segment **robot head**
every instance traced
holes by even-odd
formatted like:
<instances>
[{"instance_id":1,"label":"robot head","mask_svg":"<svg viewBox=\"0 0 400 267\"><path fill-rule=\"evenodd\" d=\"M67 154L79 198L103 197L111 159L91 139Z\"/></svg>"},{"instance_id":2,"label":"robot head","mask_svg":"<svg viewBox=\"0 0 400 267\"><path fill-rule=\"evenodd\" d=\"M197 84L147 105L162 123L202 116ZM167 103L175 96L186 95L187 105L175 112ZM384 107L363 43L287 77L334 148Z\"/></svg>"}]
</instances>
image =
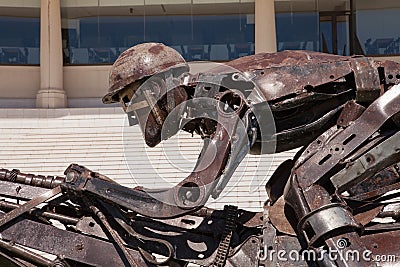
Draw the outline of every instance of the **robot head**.
<instances>
[{"instance_id":1,"label":"robot head","mask_svg":"<svg viewBox=\"0 0 400 267\"><path fill-rule=\"evenodd\" d=\"M182 74L189 71L189 67L181 55L175 50L160 43L143 43L132 47L122 53L116 60L111 69L109 77L109 91L102 99L104 104L119 102L124 110L129 115L134 114L138 121L147 145L154 147L163 140L175 134L179 127L174 126L162 131L166 117L176 107L187 99L187 94L184 88L179 86L180 82L177 78Z\"/></svg>"}]
</instances>

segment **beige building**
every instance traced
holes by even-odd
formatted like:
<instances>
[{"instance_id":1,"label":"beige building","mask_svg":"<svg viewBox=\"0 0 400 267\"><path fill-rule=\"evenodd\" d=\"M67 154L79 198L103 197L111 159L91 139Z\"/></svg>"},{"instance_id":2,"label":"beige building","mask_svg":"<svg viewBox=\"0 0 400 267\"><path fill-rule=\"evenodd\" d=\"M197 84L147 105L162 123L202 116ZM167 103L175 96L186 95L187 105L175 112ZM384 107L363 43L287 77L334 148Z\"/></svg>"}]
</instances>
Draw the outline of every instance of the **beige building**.
<instances>
[{"instance_id":1,"label":"beige building","mask_svg":"<svg viewBox=\"0 0 400 267\"><path fill-rule=\"evenodd\" d=\"M400 33L396 26L400 5L397 1L385 0L377 2L370 0L187 0L129 0L119 1L97 0L78 1L70 0L1 0L0 6L0 107L29 107L48 108L102 106L98 99L107 91L109 66L123 50L137 43L149 41L163 42L177 49L189 61L195 61L194 71L204 68L198 61L224 61L256 52L269 52L288 49L302 49L327 52L337 54L363 54L381 57L389 56L396 60L399 53Z\"/></svg>"},{"instance_id":2,"label":"beige building","mask_svg":"<svg viewBox=\"0 0 400 267\"><path fill-rule=\"evenodd\" d=\"M381 58L400 59L400 29L396 26L400 9L399 1L347 0L122 0L117 1L105 0L0 0L0 136L2 144L0 155L0 167L18 168L22 171L46 174L61 174L70 162L80 163L105 174L127 186L143 185L149 187L173 184L184 178L194 166L201 144L200 140L184 134L167 141L165 145L152 149L146 149L137 127L127 127L124 114L115 106L103 106L101 99L108 87L108 75L111 65L121 52L134 44L150 41L162 42L178 50L190 64L193 73L209 68L212 62L222 62L258 52L271 52L289 49L304 49L343 55L363 54ZM293 156L294 150L277 155L258 157L248 156L244 161L228 185L226 192L218 202L209 202L211 206L220 207L227 203L237 203L240 207L258 210L266 198L264 184L278 164L285 159Z\"/></svg>"}]
</instances>

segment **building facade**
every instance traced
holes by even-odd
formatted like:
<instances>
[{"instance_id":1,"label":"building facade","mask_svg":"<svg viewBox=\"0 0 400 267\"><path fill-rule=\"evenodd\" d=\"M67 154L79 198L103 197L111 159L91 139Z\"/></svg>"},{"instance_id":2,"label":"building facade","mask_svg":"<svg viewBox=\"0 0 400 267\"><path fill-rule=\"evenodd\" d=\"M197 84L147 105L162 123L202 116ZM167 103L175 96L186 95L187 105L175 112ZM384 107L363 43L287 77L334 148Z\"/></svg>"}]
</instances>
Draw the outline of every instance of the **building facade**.
<instances>
[{"instance_id":1,"label":"building facade","mask_svg":"<svg viewBox=\"0 0 400 267\"><path fill-rule=\"evenodd\" d=\"M100 106L99 98L106 91L108 84L107 77L110 66L120 53L129 47L142 42L161 42L173 47L192 63L194 70L203 69L199 61L214 61L221 62L258 52L271 52L292 49L311 50L343 55L362 54L377 57L392 57L395 61L400 53L400 33L396 22L400 9L400 2L392 0L375 1L371 0L202 0L89 0L85 1L65 0L21 0L17 1L1 0L0 6L0 103L2 107L31 107L47 108Z\"/></svg>"}]
</instances>

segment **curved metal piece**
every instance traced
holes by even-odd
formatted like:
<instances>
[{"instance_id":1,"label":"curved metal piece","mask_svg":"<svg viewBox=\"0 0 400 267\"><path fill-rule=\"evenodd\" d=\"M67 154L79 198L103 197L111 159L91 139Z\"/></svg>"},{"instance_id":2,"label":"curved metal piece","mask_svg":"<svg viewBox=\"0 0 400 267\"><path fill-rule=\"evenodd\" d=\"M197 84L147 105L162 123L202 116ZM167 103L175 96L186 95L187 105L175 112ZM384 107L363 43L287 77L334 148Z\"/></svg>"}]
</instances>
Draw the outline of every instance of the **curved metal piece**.
<instances>
[{"instance_id":1,"label":"curved metal piece","mask_svg":"<svg viewBox=\"0 0 400 267\"><path fill-rule=\"evenodd\" d=\"M142 235L138 233L129 225L123 220L119 218L115 218L115 219L119 224L127 233L133 237L143 241L148 241L158 243L166 248L167 248L168 254L165 259L159 261L153 257L153 255L144 249L138 246L138 250L146 261L156 265L163 265L170 261L175 253L174 248L171 243L170 243L166 240L161 239L157 238L153 238Z\"/></svg>"},{"instance_id":2,"label":"curved metal piece","mask_svg":"<svg viewBox=\"0 0 400 267\"><path fill-rule=\"evenodd\" d=\"M66 172L68 176L77 178L62 185L67 190L80 191L84 190L105 199L132 210L145 216L156 218L169 218L176 217L201 208L205 204L216 185L217 180L222 174L226 166L228 159L231 154L231 147L232 139L237 138L247 138L247 136L235 136L236 127L247 108L243 95L239 92L227 91L218 95L219 101L217 105L218 114L217 121L217 129L203 151L198 163L190 175L173 188L158 190L134 190L100 179L96 179L96 174L82 167L69 167ZM77 174L68 174L71 172Z\"/></svg>"},{"instance_id":3,"label":"curved metal piece","mask_svg":"<svg viewBox=\"0 0 400 267\"><path fill-rule=\"evenodd\" d=\"M189 68L186 62L180 54L174 49L159 43L142 43L144 44L139 44L128 49L121 54L114 63L111 69L109 77L109 93L103 97L103 103L108 104L108 103L119 102L119 98L116 94L124 87L134 82L157 73L163 72L173 67L182 68L181 72L185 72L189 70Z\"/></svg>"},{"instance_id":4,"label":"curved metal piece","mask_svg":"<svg viewBox=\"0 0 400 267\"><path fill-rule=\"evenodd\" d=\"M198 162L194 171L177 185L174 190L175 202L180 208L187 209L204 205L216 184L216 180L220 177L226 166L231 153L231 148L232 140L236 138L235 143L240 138L247 138L247 136L240 136L236 135L236 127L247 108L243 96L238 92L227 91L219 95L219 101L217 107L218 113L216 130ZM233 98L238 98L238 101L233 104L226 103L226 101L234 101ZM234 104L238 106L233 110Z\"/></svg>"}]
</instances>

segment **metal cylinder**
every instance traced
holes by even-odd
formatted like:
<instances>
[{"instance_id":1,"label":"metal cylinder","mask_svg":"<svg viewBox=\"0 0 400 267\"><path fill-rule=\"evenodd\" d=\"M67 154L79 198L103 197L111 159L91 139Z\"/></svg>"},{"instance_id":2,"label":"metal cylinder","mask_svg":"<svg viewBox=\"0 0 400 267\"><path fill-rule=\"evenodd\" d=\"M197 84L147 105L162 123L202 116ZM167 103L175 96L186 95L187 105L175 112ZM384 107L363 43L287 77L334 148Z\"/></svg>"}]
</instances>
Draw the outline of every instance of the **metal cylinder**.
<instances>
[{"instance_id":1,"label":"metal cylinder","mask_svg":"<svg viewBox=\"0 0 400 267\"><path fill-rule=\"evenodd\" d=\"M52 189L65 182L65 177L55 176L46 176L30 174L21 173L19 170L15 169L11 170L11 171L7 169L0 169L0 180L30 185L33 186Z\"/></svg>"}]
</instances>

